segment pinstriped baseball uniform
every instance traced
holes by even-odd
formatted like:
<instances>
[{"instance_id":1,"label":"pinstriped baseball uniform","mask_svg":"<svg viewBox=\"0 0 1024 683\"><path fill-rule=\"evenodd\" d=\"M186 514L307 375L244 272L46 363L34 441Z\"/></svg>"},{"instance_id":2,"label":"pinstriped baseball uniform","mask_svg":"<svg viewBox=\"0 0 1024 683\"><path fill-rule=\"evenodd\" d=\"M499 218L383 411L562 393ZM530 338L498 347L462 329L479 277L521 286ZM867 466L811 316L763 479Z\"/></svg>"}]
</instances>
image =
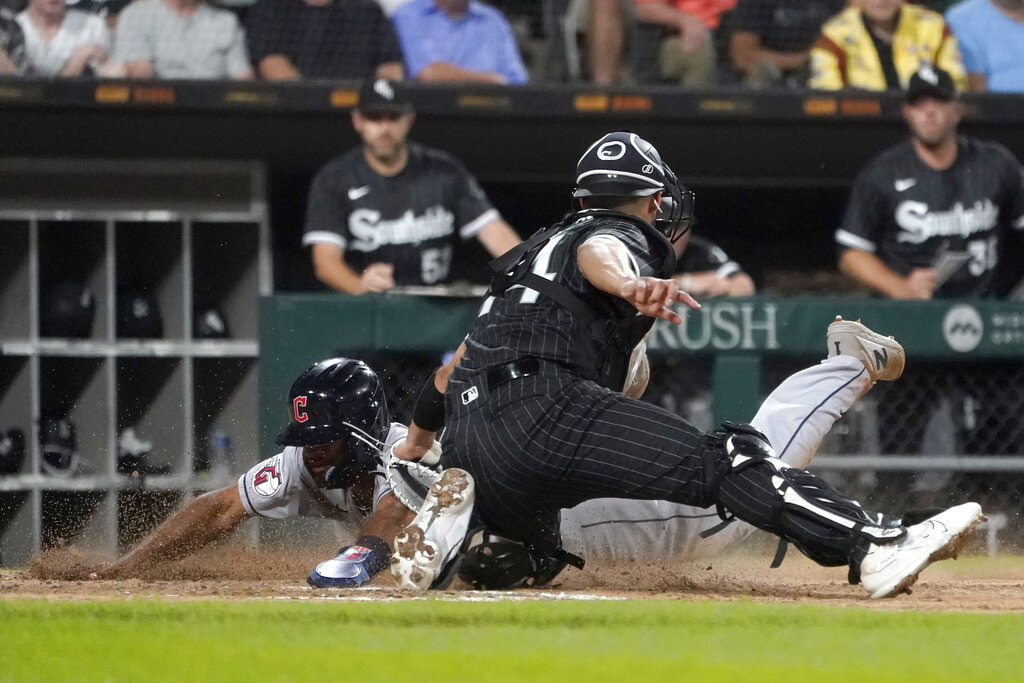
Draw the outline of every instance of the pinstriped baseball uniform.
<instances>
[{"instance_id":1,"label":"pinstriped baseball uniform","mask_svg":"<svg viewBox=\"0 0 1024 683\"><path fill-rule=\"evenodd\" d=\"M1009 150L999 144L960 136L956 160L947 170L936 170L923 163L909 139L879 154L858 176L854 184L842 224L834 236L839 247L871 252L902 277L916 268L933 268L944 252L965 254L966 259L936 290L935 297L990 296L1001 294L998 285L1015 284L1020 278L1020 263L1004 263L1003 255L1014 231L1024 229L1024 169ZM1004 275L1008 282L1000 283L998 275Z\"/></svg>"},{"instance_id":2,"label":"pinstriped baseball uniform","mask_svg":"<svg viewBox=\"0 0 1024 683\"><path fill-rule=\"evenodd\" d=\"M607 497L668 500L705 506L712 503L699 450L700 432L675 415L659 407L625 397L618 386L599 385L605 360L626 353L620 348L601 343L575 315L532 289L516 286L486 300L466 341L467 351L452 376L447 393L449 423L442 442L442 465L465 468L476 478L478 515L492 530L548 548L558 543L558 511L589 499ZM597 312L599 322L637 317L637 312L627 302L597 290L585 279L576 262L576 248L585 241L601 234L621 241L633 256L638 275L668 277L675 263L669 241L643 221L595 210L579 214L579 219L551 238L532 260L532 271L568 288ZM495 368L529 358L541 360L539 372L504 382L487 381ZM635 345L646 331L641 325L629 343Z\"/></svg>"},{"instance_id":3,"label":"pinstriped baseball uniform","mask_svg":"<svg viewBox=\"0 0 1024 683\"><path fill-rule=\"evenodd\" d=\"M720 525L721 520L714 508L703 508L657 500L628 500L603 498L590 500L561 513L560 527L564 548L587 559L633 562L654 559L689 561L712 556L747 537L754 527L746 523L736 522L705 539L699 534ZM806 468L832 426L872 385L862 361L851 356L839 355L794 373L771 392L750 423L763 432L775 447L780 459L794 467Z\"/></svg>"},{"instance_id":4,"label":"pinstriped baseball uniform","mask_svg":"<svg viewBox=\"0 0 1024 683\"><path fill-rule=\"evenodd\" d=\"M408 165L395 176L382 176L370 167L360 147L330 161L319 170L311 186L307 204L304 247L319 243L331 244L343 249L345 261L359 272L377 261L394 264L394 277L397 285L435 285L451 282L453 250L457 241L472 238L490 222L500 217L477 182L457 159L443 151L410 142Z\"/></svg>"},{"instance_id":5,"label":"pinstriped baseball uniform","mask_svg":"<svg viewBox=\"0 0 1024 683\"><path fill-rule=\"evenodd\" d=\"M717 504L745 522L784 537L822 566L850 565L852 581L859 581L859 565L871 540L861 530L880 538L897 538L902 531L867 513L857 503L806 471L791 467L782 477L776 465L736 466L713 436L705 445L700 432L675 414L621 394L625 374L609 374L608 368L620 368L654 322L633 326L637 313L627 302L593 287L582 274L576 259L577 247L598 235L619 240L633 257L637 275L665 278L674 270L670 243L644 221L598 210L581 212L567 221L514 267L510 280L499 274L494 281L498 290L486 299L466 341L466 352L451 377L446 395L448 426L442 441L442 466L465 468L476 479L476 520L500 534L525 541L531 547L568 559L560 553L559 510L596 498L659 500L701 507ZM793 512L784 505L781 493L791 486L803 500L827 501L834 512ZM562 286L545 294L518 285L505 286L535 275ZM549 291L548 285L530 280L535 286Z\"/></svg>"}]
</instances>

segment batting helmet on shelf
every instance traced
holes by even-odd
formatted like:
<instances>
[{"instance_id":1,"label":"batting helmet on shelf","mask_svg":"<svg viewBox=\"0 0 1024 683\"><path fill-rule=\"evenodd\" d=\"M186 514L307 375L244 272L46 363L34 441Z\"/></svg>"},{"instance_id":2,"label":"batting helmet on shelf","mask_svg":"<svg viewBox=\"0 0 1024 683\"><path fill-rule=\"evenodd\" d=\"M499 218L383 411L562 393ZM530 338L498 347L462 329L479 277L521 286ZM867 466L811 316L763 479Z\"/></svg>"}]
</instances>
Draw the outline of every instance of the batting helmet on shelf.
<instances>
[{"instance_id":1,"label":"batting helmet on shelf","mask_svg":"<svg viewBox=\"0 0 1024 683\"><path fill-rule=\"evenodd\" d=\"M224 317L220 313L217 309L210 307L196 310L193 317L193 337L196 339L224 339L230 337Z\"/></svg>"},{"instance_id":2,"label":"batting helmet on shelf","mask_svg":"<svg viewBox=\"0 0 1024 683\"><path fill-rule=\"evenodd\" d=\"M293 383L288 395L289 424L277 437L277 444L288 446L308 446L325 444L341 440L344 444L345 462L335 464L335 472L327 479L335 481L348 481L355 472L373 470L390 426L390 418L382 382L373 370L361 361L345 358L331 358L317 363L300 375Z\"/></svg>"},{"instance_id":3,"label":"batting helmet on shelf","mask_svg":"<svg viewBox=\"0 0 1024 683\"><path fill-rule=\"evenodd\" d=\"M163 322L156 301L150 294L139 291L127 291L118 293L117 308L117 336L123 338L131 338L146 339L159 338L163 336Z\"/></svg>"},{"instance_id":4,"label":"batting helmet on shelf","mask_svg":"<svg viewBox=\"0 0 1024 683\"><path fill-rule=\"evenodd\" d=\"M11 429L4 433L0 432L0 474L13 474L19 472L23 463L25 452L25 439L24 432L19 429Z\"/></svg>"},{"instance_id":5,"label":"batting helmet on shelf","mask_svg":"<svg viewBox=\"0 0 1024 683\"><path fill-rule=\"evenodd\" d=\"M69 477L76 472L78 465L77 443L74 424L68 418L43 417L40 424L40 432L41 466L44 472L57 476Z\"/></svg>"},{"instance_id":6,"label":"batting helmet on shelf","mask_svg":"<svg viewBox=\"0 0 1024 683\"><path fill-rule=\"evenodd\" d=\"M49 288L42 303L40 319L40 332L45 337L87 338L91 332L95 308L95 302L92 292L85 284L76 282L62 282Z\"/></svg>"},{"instance_id":7,"label":"batting helmet on shelf","mask_svg":"<svg viewBox=\"0 0 1024 683\"><path fill-rule=\"evenodd\" d=\"M657 227L673 241L684 234L689 227L689 218L692 214L693 194L683 190L671 169L662 159L657 149L650 143L634 133L620 131L606 134L592 144L578 161L576 183L573 195L576 199L595 196L644 197L661 192L667 200L665 208L656 219Z\"/></svg>"}]
</instances>

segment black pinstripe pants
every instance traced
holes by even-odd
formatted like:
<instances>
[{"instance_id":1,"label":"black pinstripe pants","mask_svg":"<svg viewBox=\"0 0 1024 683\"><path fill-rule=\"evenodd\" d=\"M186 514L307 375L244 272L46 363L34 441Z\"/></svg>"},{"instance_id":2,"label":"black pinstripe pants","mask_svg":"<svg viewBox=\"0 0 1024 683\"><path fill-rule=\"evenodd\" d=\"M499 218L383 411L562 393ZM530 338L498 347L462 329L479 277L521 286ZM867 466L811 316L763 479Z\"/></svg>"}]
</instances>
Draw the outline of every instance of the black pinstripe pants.
<instances>
[{"instance_id":1,"label":"black pinstripe pants","mask_svg":"<svg viewBox=\"0 0 1024 683\"><path fill-rule=\"evenodd\" d=\"M450 380L448 392L448 426L442 439L442 465L464 468L474 476L477 489L476 515L493 531L549 547L558 540L558 511L592 498L605 497L666 500L703 506L715 503L710 497L712 483L707 479L700 447L700 432L675 415L653 405L637 401L569 373L531 376L507 382L490 392L484 381L469 383Z\"/></svg>"},{"instance_id":2,"label":"black pinstripe pants","mask_svg":"<svg viewBox=\"0 0 1024 683\"><path fill-rule=\"evenodd\" d=\"M766 464L732 473L724 464L725 453L707 452L701 445L700 432L676 415L654 405L635 400L568 373L526 376L500 385L491 391L479 375L469 381L450 380L447 395L448 426L442 440L442 466L463 468L474 476L477 493L474 516L491 530L549 551L559 546L559 509L572 507L585 500L604 497L664 500L703 507L721 503L738 518L790 540L812 559L830 567L858 561L867 545L849 528L787 509L773 480L774 470ZM869 521L860 507L808 472L800 472L792 483L808 496L819 500L824 491L846 514Z\"/></svg>"}]
</instances>

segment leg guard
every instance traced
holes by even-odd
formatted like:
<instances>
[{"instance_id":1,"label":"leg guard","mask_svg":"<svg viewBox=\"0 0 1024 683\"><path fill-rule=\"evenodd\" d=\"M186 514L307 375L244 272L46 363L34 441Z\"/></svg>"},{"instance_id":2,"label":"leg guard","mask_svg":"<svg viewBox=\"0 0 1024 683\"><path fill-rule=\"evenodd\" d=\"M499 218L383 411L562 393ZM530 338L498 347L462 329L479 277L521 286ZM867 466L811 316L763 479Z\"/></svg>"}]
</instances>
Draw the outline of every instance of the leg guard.
<instances>
[{"instance_id":1,"label":"leg guard","mask_svg":"<svg viewBox=\"0 0 1024 683\"><path fill-rule=\"evenodd\" d=\"M859 565L870 543L886 544L898 541L907 533L905 528L879 514L870 515L855 501L847 497L818 477L804 470L791 467L775 456L770 444L751 426L726 424L724 429L709 434L704 445L719 448L723 467L719 469L718 500L721 515L727 511L737 518L770 532L793 544L814 561L825 566Z\"/></svg>"}]
</instances>

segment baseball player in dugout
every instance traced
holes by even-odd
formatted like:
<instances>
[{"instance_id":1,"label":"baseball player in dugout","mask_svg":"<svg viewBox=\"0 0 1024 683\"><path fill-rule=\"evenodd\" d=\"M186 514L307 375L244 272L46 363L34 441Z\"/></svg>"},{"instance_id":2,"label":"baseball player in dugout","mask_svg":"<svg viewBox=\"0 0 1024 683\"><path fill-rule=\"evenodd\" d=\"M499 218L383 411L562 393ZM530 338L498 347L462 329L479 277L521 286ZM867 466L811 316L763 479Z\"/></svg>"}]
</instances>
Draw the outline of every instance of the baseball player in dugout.
<instances>
[{"instance_id":1,"label":"baseball player in dugout","mask_svg":"<svg viewBox=\"0 0 1024 683\"><path fill-rule=\"evenodd\" d=\"M1020 263L1004 258L1006 249L1024 228L1024 170L1012 153L998 143L983 141L956 133L965 110L951 76L941 68L926 66L912 76L901 111L910 131L909 139L881 153L860 173L854 183L844 218L834 237L840 249L839 268L859 282L884 296L902 299L928 299L936 297L1002 296L1022 278Z\"/></svg>"},{"instance_id":2,"label":"baseball player in dugout","mask_svg":"<svg viewBox=\"0 0 1024 683\"><path fill-rule=\"evenodd\" d=\"M444 475L434 484L415 520L396 538L392 572L403 587L429 587L434 573L448 571L436 563L439 548L445 561L463 530L482 525L491 534L524 545L531 554L582 567L582 558L565 548L560 530L560 511L594 499L658 500L716 510L724 525L734 519L775 534L823 566L848 566L848 578L877 599L906 592L929 563L956 555L966 535L984 518L980 506L969 501L914 524L869 511L819 478L777 456L788 444L776 443L753 425L729 423L703 434L675 414L633 397L643 392L647 367L644 340L658 317L674 325L683 322L675 306L700 306L672 277L675 265L674 243L687 228L692 201L653 145L633 133L613 132L595 141L578 160L573 211L493 262L492 286L446 380L436 376L424 386L407 443L444 424L441 446ZM855 359L871 382L900 376L905 356L899 344L854 322L838 320L828 330L829 355ZM665 196L672 198L670 211L660 210ZM477 560L471 546L462 562Z\"/></svg>"},{"instance_id":3,"label":"baseball player in dugout","mask_svg":"<svg viewBox=\"0 0 1024 683\"><path fill-rule=\"evenodd\" d=\"M350 115L362 145L328 162L315 176L308 196L303 244L310 247L315 276L328 287L351 294L386 291L396 286L433 286L451 282L453 249L457 240L476 237L494 257L519 244L519 237L491 205L480 186L459 161L446 152L407 141L416 114L401 82L378 79L367 81L360 90L358 105Z\"/></svg>"}]
</instances>

